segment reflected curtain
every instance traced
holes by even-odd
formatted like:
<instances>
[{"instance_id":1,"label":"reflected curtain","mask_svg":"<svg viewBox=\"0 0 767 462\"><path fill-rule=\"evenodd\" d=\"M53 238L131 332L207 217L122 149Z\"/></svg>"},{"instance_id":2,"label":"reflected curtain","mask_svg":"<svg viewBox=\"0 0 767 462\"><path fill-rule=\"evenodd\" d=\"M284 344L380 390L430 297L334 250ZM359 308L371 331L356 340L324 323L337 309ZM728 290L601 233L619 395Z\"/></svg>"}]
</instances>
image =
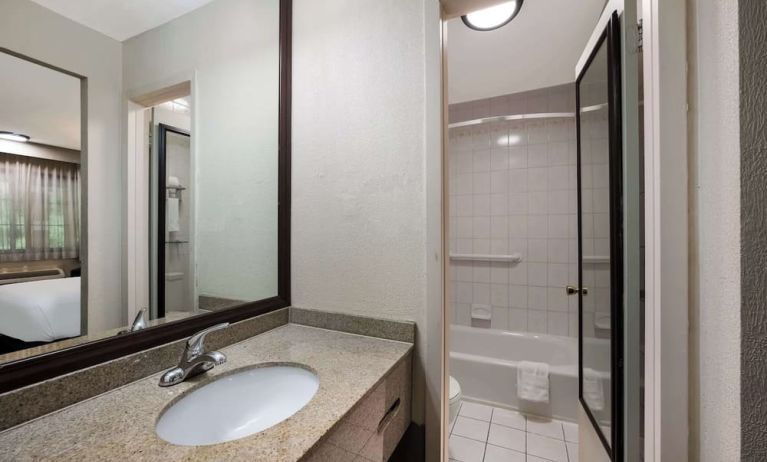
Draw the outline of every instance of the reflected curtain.
<instances>
[{"instance_id":1,"label":"reflected curtain","mask_svg":"<svg viewBox=\"0 0 767 462\"><path fill-rule=\"evenodd\" d=\"M80 168L78 164L0 153L0 262L58 259L78 259L80 246Z\"/></svg>"}]
</instances>

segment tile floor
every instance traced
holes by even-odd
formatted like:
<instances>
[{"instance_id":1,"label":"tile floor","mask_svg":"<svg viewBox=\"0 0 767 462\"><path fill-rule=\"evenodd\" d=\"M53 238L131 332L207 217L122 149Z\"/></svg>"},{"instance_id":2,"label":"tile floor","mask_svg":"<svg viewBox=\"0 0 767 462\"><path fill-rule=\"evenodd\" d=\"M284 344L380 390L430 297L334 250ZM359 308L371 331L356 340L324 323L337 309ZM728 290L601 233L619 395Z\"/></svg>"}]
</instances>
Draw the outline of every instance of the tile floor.
<instances>
[{"instance_id":1,"label":"tile floor","mask_svg":"<svg viewBox=\"0 0 767 462\"><path fill-rule=\"evenodd\" d=\"M557 420L548 420L522 414L518 412L469 402L463 402L458 415L450 430L449 447L449 457L451 462L578 462L578 428L576 424Z\"/></svg>"}]
</instances>

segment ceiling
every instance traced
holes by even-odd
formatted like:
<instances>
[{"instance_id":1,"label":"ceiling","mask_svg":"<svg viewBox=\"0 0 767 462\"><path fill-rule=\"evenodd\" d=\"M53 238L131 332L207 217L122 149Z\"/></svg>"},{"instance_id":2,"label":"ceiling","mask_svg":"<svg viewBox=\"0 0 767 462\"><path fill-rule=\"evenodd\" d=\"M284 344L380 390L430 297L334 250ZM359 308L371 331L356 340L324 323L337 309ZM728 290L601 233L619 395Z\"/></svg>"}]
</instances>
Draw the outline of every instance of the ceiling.
<instances>
[{"instance_id":1,"label":"ceiling","mask_svg":"<svg viewBox=\"0 0 767 462\"><path fill-rule=\"evenodd\" d=\"M573 82L575 66L596 24L606 0L529 0L524 2L521 11L513 21L497 30L487 32L475 31L465 26L459 17L448 22L447 46L448 56L448 87L450 103L457 103Z\"/></svg>"},{"instance_id":2,"label":"ceiling","mask_svg":"<svg viewBox=\"0 0 767 462\"><path fill-rule=\"evenodd\" d=\"M209 3L214 0L31 0L36 3L74 21L106 35L118 41L122 41L159 26Z\"/></svg>"},{"instance_id":3,"label":"ceiling","mask_svg":"<svg viewBox=\"0 0 767 462\"><path fill-rule=\"evenodd\" d=\"M4 53L0 53L0 123L0 131L10 131L31 136L31 142L72 149L80 150L80 80L75 77L20 59Z\"/></svg>"}]
</instances>

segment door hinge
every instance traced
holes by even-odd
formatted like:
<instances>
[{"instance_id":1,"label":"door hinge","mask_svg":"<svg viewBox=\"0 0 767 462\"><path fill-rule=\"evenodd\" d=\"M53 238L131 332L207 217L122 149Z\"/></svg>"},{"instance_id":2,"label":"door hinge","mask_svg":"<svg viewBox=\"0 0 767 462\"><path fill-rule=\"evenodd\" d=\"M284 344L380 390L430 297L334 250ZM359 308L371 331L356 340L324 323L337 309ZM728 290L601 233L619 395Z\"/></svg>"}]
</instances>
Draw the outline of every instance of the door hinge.
<instances>
[{"instance_id":1,"label":"door hinge","mask_svg":"<svg viewBox=\"0 0 767 462\"><path fill-rule=\"evenodd\" d=\"M637 25L637 27L636 42L637 52L641 52L643 48L643 24L642 19L640 19Z\"/></svg>"}]
</instances>

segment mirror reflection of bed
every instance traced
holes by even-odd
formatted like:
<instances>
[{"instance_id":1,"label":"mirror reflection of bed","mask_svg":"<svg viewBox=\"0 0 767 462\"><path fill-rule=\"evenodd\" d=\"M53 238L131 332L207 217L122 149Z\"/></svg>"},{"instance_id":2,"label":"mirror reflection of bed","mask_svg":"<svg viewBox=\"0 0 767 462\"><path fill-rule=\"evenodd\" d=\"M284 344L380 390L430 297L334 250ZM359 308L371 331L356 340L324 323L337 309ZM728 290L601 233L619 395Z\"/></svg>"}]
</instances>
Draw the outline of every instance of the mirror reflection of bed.
<instances>
[{"instance_id":1,"label":"mirror reflection of bed","mask_svg":"<svg viewBox=\"0 0 767 462\"><path fill-rule=\"evenodd\" d=\"M5 354L79 336L81 331L80 276L68 276L60 266L47 268L16 271L3 271L0 276L0 354ZM69 274L79 274L75 269Z\"/></svg>"},{"instance_id":2,"label":"mirror reflection of bed","mask_svg":"<svg viewBox=\"0 0 767 462\"><path fill-rule=\"evenodd\" d=\"M0 180L0 355L78 337L82 331L80 242L81 226L81 82L79 78L5 53L0 53Z\"/></svg>"}]
</instances>

